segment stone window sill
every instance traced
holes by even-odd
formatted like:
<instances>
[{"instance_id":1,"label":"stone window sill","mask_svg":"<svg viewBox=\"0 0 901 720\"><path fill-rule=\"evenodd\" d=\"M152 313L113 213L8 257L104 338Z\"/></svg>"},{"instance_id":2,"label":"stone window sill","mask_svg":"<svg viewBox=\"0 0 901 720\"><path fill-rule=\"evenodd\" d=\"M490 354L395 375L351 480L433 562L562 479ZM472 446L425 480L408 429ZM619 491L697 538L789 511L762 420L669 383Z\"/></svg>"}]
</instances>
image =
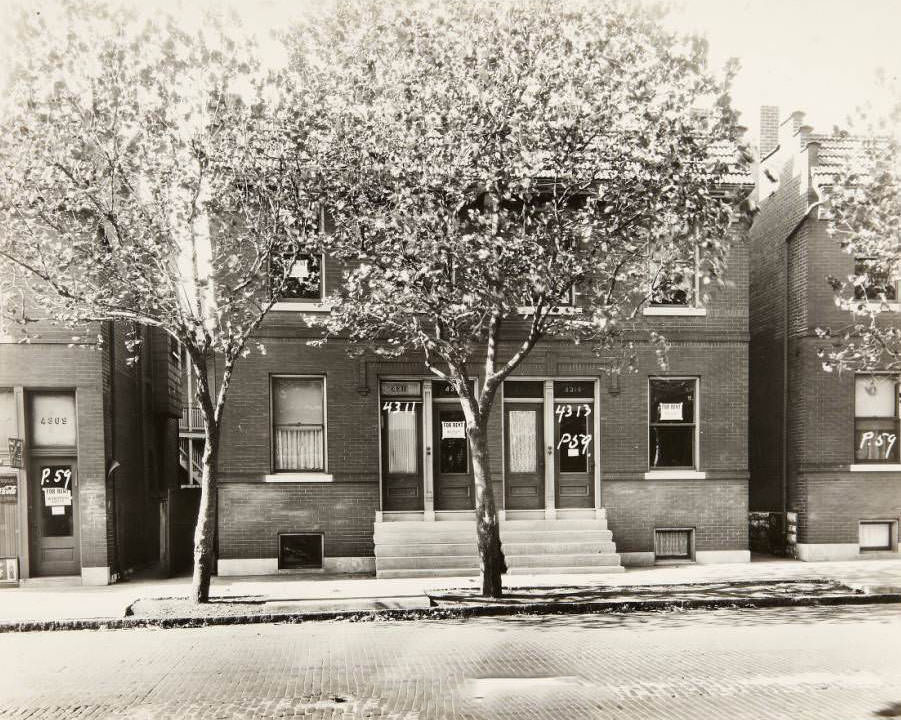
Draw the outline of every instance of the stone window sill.
<instances>
[{"instance_id":1,"label":"stone window sill","mask_svg":"<svg viewBox=\"0 0 901 720\"><path fill-rule=\"evenodd\" d=\"M286 472L280 473L268 474L264 476L264 482L271 483L324 483L333 482L333 476L331 473L317 472Z\"/></svg>"},{"instance_id":2,"label":"stone window sill","mask_svg":"<svg viewBox=\"0 0 901 720\"><path fill-rule=\"evenodd\" d=\"M678 306L650 306L643 308L643 315L648 316L687 316L702 317L707 315L707 309L702 307Z\"/></svg>"},{"instance_id":3,"label":"stone window sill","mask_svg":"<svg viewBox=\"0 0 901 720\"><path fill-rule=\"evenodd\" d=\"M706 473L701 471L685 470L651 470L644 474L644 480L671 479L675 480L702 479L706 479Z\"/></svg>"},{"instance_id":4,"label":"stone window sill","mask_svg":"<svg viewBox=\"0 0 901 720\"><path fill-rule=\"evenodd\" d=\"M849 468L851 472L901 472L901 464L886 464L868 463L866 464L851 464Z\"/></svg>"},{"instance_id":5,"label":"stone window sill","mask_svg":"<svg viewBox=\"0 0 901 720\"><path fill-rule=\"evenodd\" d=\"M583 310L581 307L567 306L558 306L556 310L552 311L549 315L573 315L582 314ZM529 316L535 314L535 306L519 306L515 309L517 313L522 315Z\"/></svg>"}]
</instances>

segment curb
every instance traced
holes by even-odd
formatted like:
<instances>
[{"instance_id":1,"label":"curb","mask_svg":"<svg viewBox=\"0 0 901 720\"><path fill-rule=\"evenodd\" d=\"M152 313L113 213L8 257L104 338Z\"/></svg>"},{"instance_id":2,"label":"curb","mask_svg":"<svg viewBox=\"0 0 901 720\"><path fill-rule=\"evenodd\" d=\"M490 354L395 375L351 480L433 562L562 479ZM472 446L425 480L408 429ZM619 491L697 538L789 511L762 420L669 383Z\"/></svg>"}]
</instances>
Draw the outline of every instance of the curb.
<instances>
[{"instance_id":1,"label":"curb","mask_svg":"<svg viewBox=\"0 0 901 720\"><path fill-rule=\"evenodd\" d=\"M110 630L152 628L161 629L194 628L213 626L280 623L297 624L305 622L338 621L360 622L438 620L501 616L529 615L611 614L654 611L735 608L740 609L881 604L901 603L901 593L880 593L871 595L855 594L784 597L680 599L654 599L574 602L541 602L526 604L484 604L413 609L353 610L235 615L231 616L147 618L134 617L41 621L0 622L0 633L21 632L83 630Z\"/></svg>"}]
</instances>

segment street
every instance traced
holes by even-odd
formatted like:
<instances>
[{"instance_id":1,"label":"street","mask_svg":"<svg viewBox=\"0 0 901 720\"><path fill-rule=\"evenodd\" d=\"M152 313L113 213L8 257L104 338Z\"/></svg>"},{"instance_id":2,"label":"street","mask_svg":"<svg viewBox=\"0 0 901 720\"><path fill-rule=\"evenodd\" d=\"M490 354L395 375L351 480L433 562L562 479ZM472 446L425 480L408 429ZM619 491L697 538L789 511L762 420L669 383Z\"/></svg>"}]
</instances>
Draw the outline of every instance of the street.
<instances>
[{"instance_id":1,"label":"street","mask_svg":"<svg viewBox=\"0 0 901 720\"><path fill-rule=\"evenodd\" d=\"M526 616L491 619L420 622L311 623L303 625L252 625L195 629L11 633L0 636L0 718L228 718L232 717L401 718L668 718L779 718L831 720L901 716L901 611L895 604L850 607L704 611L592 616Z\"/></svg>"}]
</instances>

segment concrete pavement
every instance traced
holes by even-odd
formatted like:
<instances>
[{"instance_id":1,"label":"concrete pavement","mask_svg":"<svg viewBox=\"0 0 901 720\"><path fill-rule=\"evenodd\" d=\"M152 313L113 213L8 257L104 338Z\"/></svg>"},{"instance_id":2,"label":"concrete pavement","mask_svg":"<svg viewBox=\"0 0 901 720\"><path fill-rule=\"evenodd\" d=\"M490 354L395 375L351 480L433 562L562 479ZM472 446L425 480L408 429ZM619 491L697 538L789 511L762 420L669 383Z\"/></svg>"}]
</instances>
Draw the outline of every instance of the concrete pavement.
<instances>
[{"instance_id":1,"label":"concrete pavement","mask_svg":"<svg viewBox=\"0 0 901 720\"><path fill-rule=\"evenodd\" d=\"M650 585L675 586L700 583L754 581L831 580L868 592L901 593L901 559L879 558L840 562L808 563L784 559L760 558L751 563L712 565L668 565L629 569L623 574L505 576L505 588L554 587L616 587ZM282 575L244 578L213 578L211 596L217 598L242 598L250 600L288 603L301 610L357 609L363 611L381 607L409 607L428 606L428 593L439 590L478 588L478 578L462 577L379 579L368 576ZM142 598L166 598L187 597L191 578L158 579L139 578L106 587L85 587L61 580L28 580L18 588L0 589L0 622L37 622L62 620L122 618L131 604Z\"/></svg>"},{"instance_id":2,"label":"concrete pavement","mask_svg":"<svg viewBox=\"0 0 901 720\"><path fill-rule=\"evenodd\" d=\"M444 621L231 626L194 629L0 634L0 657L11 659L0 674L0 718L142 718L300 718L428 720L449 718L555 720L721 719L740 720L846 720L901 716L901 616L896 605L572 616L518 617Z\"/></svg>"}]
</instances>

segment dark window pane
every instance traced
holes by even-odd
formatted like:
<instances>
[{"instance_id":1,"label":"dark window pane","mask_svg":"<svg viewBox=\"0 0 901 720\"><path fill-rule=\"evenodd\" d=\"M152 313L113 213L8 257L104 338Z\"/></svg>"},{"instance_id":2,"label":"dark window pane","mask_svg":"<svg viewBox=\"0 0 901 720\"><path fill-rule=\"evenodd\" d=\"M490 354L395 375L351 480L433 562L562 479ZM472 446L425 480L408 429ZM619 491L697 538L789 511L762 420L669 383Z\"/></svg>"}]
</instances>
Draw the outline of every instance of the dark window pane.
<instances>
[{"instance_id":1,"label":"dark window pane","mask_svg":"<svg viewBox=\"0 0 901 720\"><path fill-rule=\"evenodd\" d=\"M290 299L320 300L322 296L321 271L321 261L319 257L311 256L298 257L292 268L291 275L286 281L283 298Z\"/></svg>"},{"instance_id":2,"label":"dark window pane","mask_svg":"<svg viewBox=\"0 0 901 720\"><path fill-rule=\"evenodd\" d=\"M888 273L875 265L874 261L866 259L855 259L855 276L866 276L867 280L863 286L855 285L855 299L862 300L881 301L884 295L885 301L893 301L897 300L896 284L889 277Z\"/></svg>"},{"instance_id":3,"label":"dark window pane","mask_svg":"<svg viewBox=\"0 0 901 720\"><path fill-rule=\"evenodd\" d=\"M669 380L655 379L650 381L650 422L655 423L694 423L694 397L695 381L691 379L685 380Z\"/></svg>"},{"instance_id":4,"label":"dark window pane","mask_svg":"<svg viewBox=\"0 0 901 720\"><path fill-rule=\"evenodd\" d=\"M588 471L588 459L591 448L591 437L588 418L585 414L575 414L575 407L573 414L568 416L563 412L555 412L559 428L557 447L561 472L568 473L583 473ZM566 405L558 405L557 409L570 407Z\"/></svg>"},{"instance_id":5,"label":"dark window pane","mask_svg":"<svg viewBox=\"0 0 901 720\"><path fill-rule=\"evenodd\" d=\"M862 462L880 462L897 463L899 455L897 437L897 425L895 419L869 419L867 420L857 420L855 424L855 460Z\"/></svg>"},{"instance_id":6,"label":"dark window pane","mask_svg":"<svg viewBox=\"0 0 901 720\"><path fill-rule=\"evenodd\" d=\"M305 533L303 534L283 534L279 536L279 569L316 568L322 568L322 536L317 533Z\"/></svg>"},{"instance_id":7,"label":"dark window pane","mask_svg":"<svg viewBox=\"0 0 901 720\"><path fill-rule=\"evenodd\" d=\"M658 277L652 286L651 305L685 305L689 304L692 278L681 273L674 273L668 277Z\"/></svg>"},{"instance_id":8,"label":"dark window pane","mask_svg":"<svg viewBox=\"0 0 901 720\"><path fill-rule=\"evenodd\" d=\"M465 424L465 420L462 411L440 411L439 416L439 472L443 474L464 474L468 472L468 445L466 437L457 437L461 432L460 422Z\"/></svg>"},{"instance_id":9,"label":"dark window pane","mask_svg":"<svg viewBox=\"0 0 901 720\"><path fill-rule=\"evenodd\" d=\"M694 426L655 426L650 428L649 437L649 467L654 468L687 468L694 467L693 451L694 439Z\"/></svg>"},{"instance_id":10,"label":"dark window pane","mask_svg":"<svg viewBox=\"0 0 901 720\"><path fill-rule=\"evenodd\" d=\"M507 398L530 398L541 399L543 396L543 382L539 381L517 381L506 381L504 384L504 396Z\"/></svg>"}]
</instances>

